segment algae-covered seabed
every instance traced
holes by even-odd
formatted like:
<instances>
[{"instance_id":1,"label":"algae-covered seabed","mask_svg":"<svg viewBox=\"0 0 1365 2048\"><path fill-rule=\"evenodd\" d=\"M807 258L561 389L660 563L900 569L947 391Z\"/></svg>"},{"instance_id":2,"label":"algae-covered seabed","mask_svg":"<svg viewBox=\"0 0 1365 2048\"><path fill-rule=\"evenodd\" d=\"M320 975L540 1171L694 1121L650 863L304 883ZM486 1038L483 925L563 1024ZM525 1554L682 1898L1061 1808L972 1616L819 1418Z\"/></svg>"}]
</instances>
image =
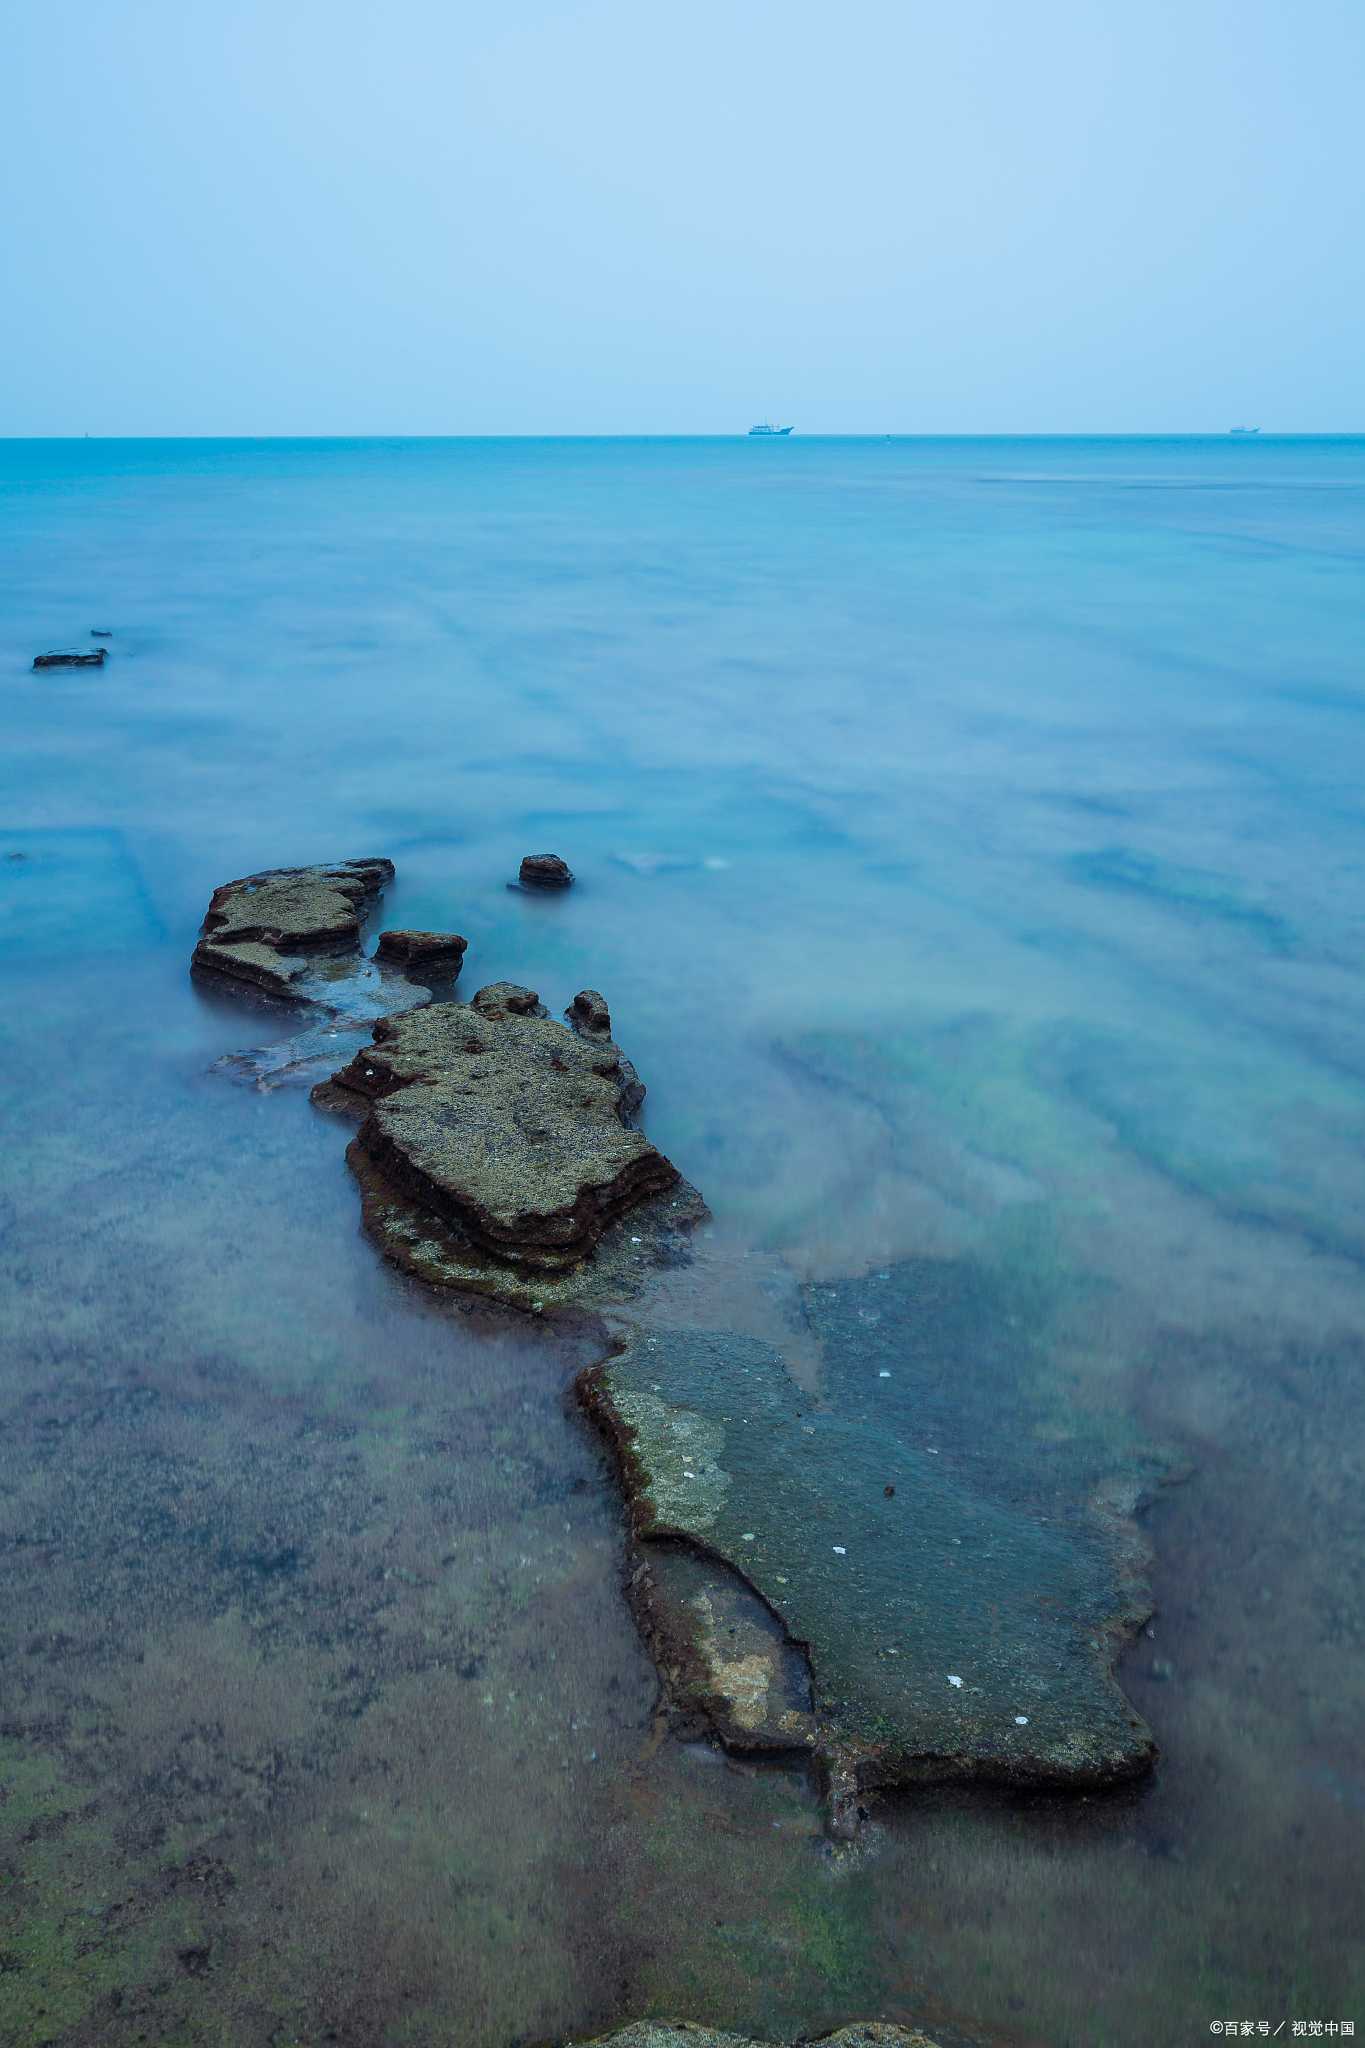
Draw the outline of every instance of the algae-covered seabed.
<instances>
[{"instance_id":1,"label":"algae-covered seabed","mask_svg":"<svg viewBox=\"0 0 1365 2048\"><path fill-rule=\"evenodd\" d=\"M649 493L640 544L603 500L570 532L542 505L533 537L551 571L526 626L527 530L497 523L531 486L498 477L463 530L461 605L432 673L425 605L379 584L425 546L422 507L393 512L371 565L372 501L340 539L280 464L225 539L220 497L103 480L94 510L26 511L27 635L97 584L134 624L100 677L10 688L1 907L5 935L3 1337L0 1420L0 2040L532 2044L667 2012L781 2040L867 2014L920 2023L946 2048L1136 2048L1208 2035L1210 2020L1365 2019L1360 1940L1365 1783L1362 934L1350 635L1360 578L1347 548L1278 552L1232 495L1199 535L1138 494L1029 555L1012 508L995 529L965 487L919 561L860 578L875 480L856 474L833 521L819 455L794 451L816 482L779 548L765 500L723 561L686 552ZM649 1132L713 1203L717 1221L653 1307L660 1321L735 1329L775 1345L813 1398L874 1418L883 1369L912 1379L926 1447L1032 1504L1141 1500L1156 1616L1118 1672L1162 1751L1152 1782L1090 1799L925 1790L880 1801L859 1844L832 1845L805 1777L676 1743L654 1719L655 1679L621 1594L626 1531L613 1463L567 1394L584 1353L521 1321L483 1322L400 1279L361 1236L342 1128L289 1088L263 1095L206 1070L271 1027L190 993L184 968L212 885L266 863L380 854L399 864L386 922L466 932L466 992L501 975L538 986L553 1011L592 984L647 1084ZM815 684L798 705L754 560L794 606L826 574ZM636 575L652 631L631 696L600 608ZM423 716L368 729L377 646L401 652ZM518 856L555 846L580 877L561 904L507 896ZM932 614L939 647L975 650L940 692L901 653ZM332 581L296 601L318 531L336 543ZM201 644L220 577L235 606L231 647ZM1318 697L1275 711L1293 663L1312 672ZM845 679L853 645L901 694ZM104 540L111 493L137 542Z\"/></svg>"}]
</instances>

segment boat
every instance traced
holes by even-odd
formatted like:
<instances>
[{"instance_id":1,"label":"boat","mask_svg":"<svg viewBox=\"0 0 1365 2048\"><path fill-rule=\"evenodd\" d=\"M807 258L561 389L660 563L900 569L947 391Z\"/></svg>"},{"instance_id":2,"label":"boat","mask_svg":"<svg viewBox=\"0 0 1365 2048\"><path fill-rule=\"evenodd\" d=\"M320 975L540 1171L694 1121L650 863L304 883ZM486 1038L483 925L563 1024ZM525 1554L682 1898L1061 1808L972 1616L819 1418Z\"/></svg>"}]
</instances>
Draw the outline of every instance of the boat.
<instances>
[{"instance_id":1,"label":"boat","mask_svg":"<svg viewBox=\"0 0 1365 2048\"><path fill-rule=\"evenodd\" d=\"M784 427L769 423L762 423L754 426L749 430L750 436L781 436L788 435L793 431L790 426Z\"/></svg>"},{"instance_id":2,"label":"boat","mask_svg":"<svg viewBox=\"0 0 1365 2048\"><path fill-rule=\"evenodd\" d=\"M1234 436L1251 436L1258 435L1260 431L1259 427L1254 428L1240 427L1234 427L1229 432Z\"/></svg>"}]
</instances>

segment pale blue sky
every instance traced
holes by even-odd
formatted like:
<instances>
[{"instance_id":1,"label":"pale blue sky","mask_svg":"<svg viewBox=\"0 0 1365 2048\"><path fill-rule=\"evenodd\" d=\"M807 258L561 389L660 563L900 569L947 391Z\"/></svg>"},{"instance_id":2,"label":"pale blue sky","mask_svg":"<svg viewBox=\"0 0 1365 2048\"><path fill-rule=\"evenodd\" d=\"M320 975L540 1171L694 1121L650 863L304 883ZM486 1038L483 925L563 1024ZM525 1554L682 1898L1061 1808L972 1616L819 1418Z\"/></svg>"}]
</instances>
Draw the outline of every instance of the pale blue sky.
<instances>
[{"instance_id":1,"label":"pale blue sky","mask_svg":"<svg viewBox=\"0 0 1365 2048\"><path fill-rule=\"evenodd\" d=\"M768 417L814 432L1364 429L1362 315L1365 310L1365 7L1360 0L1182 0L1182 4L754 4L444 4L233 0L49 0L10 10L0 37L0 434L179 434L731 432Z\"/></svg>"}]
</instances>

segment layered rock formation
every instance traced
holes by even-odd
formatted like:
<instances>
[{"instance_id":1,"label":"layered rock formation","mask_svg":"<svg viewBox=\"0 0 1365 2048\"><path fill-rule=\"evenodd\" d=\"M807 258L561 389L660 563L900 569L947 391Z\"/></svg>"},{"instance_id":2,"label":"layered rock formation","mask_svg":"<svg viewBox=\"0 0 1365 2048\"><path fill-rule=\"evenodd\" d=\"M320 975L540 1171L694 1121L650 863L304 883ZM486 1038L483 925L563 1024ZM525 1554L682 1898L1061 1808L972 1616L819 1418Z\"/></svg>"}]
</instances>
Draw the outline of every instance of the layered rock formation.
<instances>
[{"instance_id":1,"label":"layered rock formation","mask_svg":"<svg viewBox=\"0 0 1365 2048\"><path fill-rule=\"evenodd\" d=\"M574 883L573 874L561 857L551 854L524 857L520 863L519 876L520 886L525 889L555 890L566 889Z\"/></svg>"},{"instance_id":2,"label":"layered rock formation","mask_svg":"<svg viewBox=\"0 0 1365 2048\"><path fill-rule=\"evenodd\" d=\"M468 942L458 935L423 931L398 929L384 931L379 937L375 958L382 963L407 968L435 970L453 977L458 976Z\"/></svg>"},{"instance_id":3,"label":"layered rock formation","mask_svg":"<svg viewBox=\"0 0 1365 2048\"><path fill-rule=\"evenodd\" d=\"M396 873L387 859L361 859L326 865L265 871L223 884L215 890L204 919L203 934L192 956L192 971L284 1000L315 1000L328 956L338 964L354 962L359 957L362 915Z\"/></svg>"},{"instance_id":4,"label":"layered rock formation","mask_svg":"<svg viewBox=\"0 0 1365 2048\"><path fill-rule=\"evenodd\" d=\"M108 650L101 647L96 649L54 650L35 657L32 664L33 670L40 670L70 667L95 667L105 665Z\"/></svg>"},{"instance_id":5,"label":"layered rock formation","mask_svg":"<svg viewBox=\"0 0 1365 2048\"><path fill-rule=\"evenodd\" d=\"M700 1199L650 1141L629 1122L645 1093L632 1066L611 1039L605 1003L589 990L575 1001L576 1030L552 1021L535 991L500 982L479 990L469 1004L447 1003L375 1024L373 1041L313 1094L320 1106L364 1113L364 1122L347 1155L366 1193L366 1220L389 1255L423 1276L534 1308L639 1288L639 1268L654 1258L680 1256L680 1234L704 1212Z\"/></svg>"},{"instance_id":6,"label":"layered rock formation","mask_svg":"<svg viewBox=\"0 0 1365 2048\"><path fill-rule=\"evenodd\" d=\"M365 926L395 871L389 860L374 858L263 872L227 883L214 891L190 971L209 987L242 995L268 1007L285 1005L300 1018L301 1029L279 1043L227 1055L217 1064L233 1078L264 1089L316 1075L322 1065L336 1065L338 1032L368 1028L377 1018L423 1006L460 972L467 941L455 934L402 930L382 933L372 961L361 949Z\"/></svg>"}]
</instances>

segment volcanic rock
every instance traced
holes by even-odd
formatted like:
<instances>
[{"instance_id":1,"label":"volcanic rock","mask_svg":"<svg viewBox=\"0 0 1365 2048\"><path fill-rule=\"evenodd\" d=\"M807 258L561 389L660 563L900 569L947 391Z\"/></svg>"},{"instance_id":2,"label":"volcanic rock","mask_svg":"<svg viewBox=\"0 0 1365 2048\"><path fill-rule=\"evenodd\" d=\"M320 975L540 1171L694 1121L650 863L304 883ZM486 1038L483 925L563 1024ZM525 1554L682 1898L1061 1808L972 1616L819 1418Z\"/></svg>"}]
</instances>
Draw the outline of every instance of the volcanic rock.
<instances>
[{"instance_id":1,"label":"volcanic rock","mask_svg":"<svg viewBox=\"0 0 1365 2048\"><path fill-rule=\"evenodd\" d=\"M807 1657L812 1680L813 1752L827 1773L835 1832L853 1831L861 1795L878 1786L946 1781L1080 1788L1112 1785L1145 1774L1156 1758L1152 1736L1117 1688L1109 1667L1136 1616L1130 1588L1102 1552L1036 1518L976 1493L926 1448L856 1408L834 1409L801 1392L771 1346L727 1333L657 1329L631 1335L619 1353L579 1376L578 1394L616 1445L632 1521L632 1602L656 1633L669 1629L668 1596L641 1584L659 1554L687 1544L741 1575ZM681 1684L696 1631L670 1646Z\"/></svg>"},{"instance_id":2,"label":"volcanic rock","mask_svg":"<svg viewBox=\"0 0 1365 2048\"><path fill-rule=\"evenodd\" d=\"M423 967L437 969L452 977L458 975L468 942L459 935L411 930L387 930L380 935L375 956L381 962L402 967Z\"/></svg>"},{"instance_id":3,"label":"volcanic rock","mask_svg":"<svg viewBox=\"0 0 1365 2048\"><path fill-rule=\"evenodd\" d=\"M391 1258L423 1277L536 1309L638 1291L644 1265L685 1258L684 1233L706 1212L699 1196L644 1135L630 1126L631 1107L644 1093L633 1068L608 1036L581 1036L550 1019L535 990L501 982L478 990L469 1004L445 1003L375 1024L372 1043L313 1093L319 1106L365 1113L347 1156L365 1192L365 1220Z\"/></svg>"},{"instance_id":4,"label":"volcanic rock","mask_svg":"<svg viewBox=\"0 0 1365 2048\"><path fill-rule=\"evenodd\" d=\"M51 669L69 667L96 667L105 665L108 650L103 647L93 649L85 648L74 650L53 650L35 657L32 664L34 670Z\"/></svg>"},{"instance_id":5,"label":"volcanic rock","mask_svg":"<svg viewBox=\"0 0 1365 2048\"><path fill-rule=\"evenodd\" d=\"M525 889L554 890L566 889L573 884L574 876L563 859L551 853L535 856L527 856L521 861L519 873L520 886Z\"/></svg>"}]
</instances>

